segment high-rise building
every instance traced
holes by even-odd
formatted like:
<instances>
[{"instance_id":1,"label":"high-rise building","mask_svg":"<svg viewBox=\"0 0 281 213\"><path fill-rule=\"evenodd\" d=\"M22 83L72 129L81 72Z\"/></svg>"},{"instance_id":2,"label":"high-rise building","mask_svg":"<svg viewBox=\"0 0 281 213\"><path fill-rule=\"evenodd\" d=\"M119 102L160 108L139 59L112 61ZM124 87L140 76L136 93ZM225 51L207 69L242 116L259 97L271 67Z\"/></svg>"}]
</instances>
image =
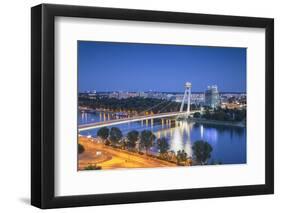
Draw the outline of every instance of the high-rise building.
<instances>
[{"instance_id":1,"label":"high-rise building","mask_svg":"<svg viewBox=\"0 0 281 213\"><path fill-rule=\"evenodd\" d=\"M215 85L211 85L213 86L208 86L207 90L205 92L205 105L211 107L211 108L215 108L219 106L220 102L220 98L218 90L218 87Z\"/></svg>"}]
</instances>

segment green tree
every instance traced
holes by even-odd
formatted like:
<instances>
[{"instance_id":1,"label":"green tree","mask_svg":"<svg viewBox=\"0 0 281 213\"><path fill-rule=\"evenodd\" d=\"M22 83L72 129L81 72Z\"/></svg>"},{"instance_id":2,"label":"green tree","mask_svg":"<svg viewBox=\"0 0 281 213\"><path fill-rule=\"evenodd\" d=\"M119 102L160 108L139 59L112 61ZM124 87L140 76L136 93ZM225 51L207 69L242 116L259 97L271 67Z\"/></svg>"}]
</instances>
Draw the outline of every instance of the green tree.
<instances>
[{"instance_id":1,"label":"green tree","mask_svg":"<svg viewBox=\"0 0 281 213\"><path fill-rule=\"evenodd\" d=\"M139 132L135 130L131 131L127 134L128 143L127 145L129 149L132 149L136 147L136 143L138 139L139 135Z\"/></svg>"},{"instance_id":2,"label":"green tree","mask_svg":"<svg viewBox=\"0 0 281 213\"><path fill-rule=\"evenodd\" d=\"M204 115L204 118L209 119L211 118L211 114L209 109L207 108Z\"/></svg>"},{"instance_id":3,"label":"green tree","mask_svg":"<svg viewBox=\"0 0 281 213\"><path fill-rule=\"evenodd\" d=\"M81 154L85 151L85 149L83 145L79 143L78 144L78 153Z\"/></svg>"},{"instance_id":4,"label":"green tree","mask_svg":"<svg viewBox=\"0 0 281 213\"><path fill-rule=\"evenodd\" d=\"M115 111L125 110L126 111L132 110L137 112L140 113L147 110L149 108L154 108L151 110L155 113L159 112L161 109L161 112L165 112L176 111L179 109L181 103L177 103L172 101L165 101L163 104L163 100L155 98L132 97L131 98L123 99L110 98L104 97L97 95L96 99L90 99L89 97L79 96L79 104L90 108L93 109L101 108L108 109ZM163 109L163 108L166 104L166 108ZM192 104L191 109L193 109L193 105Z\"/></svg>"},{"instance_id":5,"label":"green tree","mask_svg":"<svg viewBox=\"0 0 281 213\"><path fill-rule=\"evenodd\" d=\"M195 112L193 115L194 118L200 118L201 116L202 115L198 112Z\"/></svg>"},{"instance_id":6,"label":"green tree","mask_svg":"<svg viewBox=\"0 0 281 213\"><path fill-rule=\"evenodd\" d=\"M186 163L188 157L186 152L183 150L178 150L177 153L176 157L177 159L177 163L178 165L182 162Z\"/></svg>"},{"instance_id":7,"label":"green tree","mask_svg":"<svg viewBox=\"0 0 281 213\"><path fill-rule=\"evenodd\" d=\"M166 138L161 138L157 140L157 146L160 151L160 155L162 155L166 153L167 153L167 152L169 149L169 144Z\"/></svg>"},{"instance_id":8,"label":"green tree","mask_svg":"<svg viewBox=\"0 0 281 213\"><path fill-rule=\"evenodd\" d=\"M107 127L103 127L99 129L97 133L97 136L101 138L102 138L103 142L104 141L108 138L109 134L109 129Z\"/></svg>"},{"instance_id":9,"label":"green tree","mask_svg":"<svg viewBox=\"0 0 281 213\"><path fill-rule=\"evenodd\" d=\"M103 168L100 166L95 165L97 164L89 164L88 166L84 167L84 170L100 170Z\"/></svg>"},{"instance_id":10,"label":"green tree","mask_svg":"<svg viewBox=\"0 0 281 213\"><path fill-rule=\"evenodd\" d=\"M216 120L222 121L227 120L226 115L226 114L223 110L219 110L221 111L217 111L215 114L214 112L213 119Z\"/></svg>"},{"instance_id":11,"label":"green tree","mask_svg":"<svg viewBox=\"0 0 281 213\"><path fill-rule=\"evenodd\" d=\"M124 148L128 147L128 142L127 138L122 138L119 142L122 149L126 149Z\"/></svg>"},{"instance_id":12,"label":"green tree","mask_svg":"<svg viewBox=\"0 0 281 213\"><path fill-rule=\"evenodd\" d=\"M120 129L116 127L112 127L109 134L109 140L110 140L112 144L117 145L121 139L123 135L122 134L121 130Z\"/></svg>"},{"instance_id":13,"label":"green tree","mask_svg":"<svg viewBox=\"0 0 281 213\"><path fill-rule=\"evenodd\" d=\"M195 142L192 147L193 153L197 162L198 162L202 165L206 164L208 159L211 157L211 153L213 149L211 145L207 142L202 140L199 140Z\"/></svg>"},{"instance_id":14,"label":"green tree","mask_svg":"<svg viewBox=\"0 0 281 213\"><path fill-rule=\"evenodd\" d=\"M148 130L144 130L141 132L140 141L141 144L143 148L144 147L146 151L146 155L148 153L149 147L150 149L153 145L153 143L156 138L154 134L153 135L152 131Z\"/></svg>"}]
</instances>

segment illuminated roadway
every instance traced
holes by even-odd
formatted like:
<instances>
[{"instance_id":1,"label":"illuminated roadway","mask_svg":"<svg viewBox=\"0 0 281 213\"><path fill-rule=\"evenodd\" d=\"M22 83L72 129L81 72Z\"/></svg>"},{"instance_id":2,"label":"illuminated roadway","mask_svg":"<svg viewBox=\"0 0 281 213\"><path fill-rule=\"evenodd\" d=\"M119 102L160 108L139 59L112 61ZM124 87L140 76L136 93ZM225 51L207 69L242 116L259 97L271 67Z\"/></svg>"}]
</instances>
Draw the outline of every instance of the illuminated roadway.
<instances>
[{"instance_id":1,"label":"illuminated roadway","mask_svg":"<svg viewBox=\"0 0 281 213\"><path fill-rule=\"evenodd\" d=\"M153 119L160 118L164 118L178 116L185 116L196 113L197 112L202 112L199 110L196 110L192 111L188 112L190 113L184 112L176 112L162 113L150 115L138 116L131 117L119 119L110 120L102 122L98 122L86 124L79 125L78 130L79 132L82 131L98 128L115 125L122 124L126 123L139 121Z\"/></svg>"}]
</instances>

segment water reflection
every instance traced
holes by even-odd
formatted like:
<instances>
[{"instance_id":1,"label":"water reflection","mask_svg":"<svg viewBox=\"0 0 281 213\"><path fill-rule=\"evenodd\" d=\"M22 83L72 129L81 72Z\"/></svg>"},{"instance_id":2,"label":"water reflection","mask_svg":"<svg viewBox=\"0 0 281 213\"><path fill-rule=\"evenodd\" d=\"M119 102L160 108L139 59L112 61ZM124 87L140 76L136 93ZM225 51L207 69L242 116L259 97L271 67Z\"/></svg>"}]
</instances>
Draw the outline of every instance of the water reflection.
<instances>
[{"instance_id":1,"label":"water reflection","mask_svg":"<svg viewBox=\"0 0 281 213\"><path fill-rule=\"evenodd\" d=\"M183 142L182 138L183 139L179 129L177 128L173 130L173 133L175 134L171 134L170 137L170 149L174 151L181 150L183 149Z\"/></svg>"},{"instance_id":2,"label":"water reflection","mask_svg":"<svg viewBox=\"0 0 281 213\"><path fill-rule=\"evenodd\" d=\"M147 129L153 131L156 137L157 138L166 137L170 145L170 150L175 152L184 149L188 156L192 156L192 144L198 140L204 140L211 144L213 148L210 161L221 162L225 164L246 163L246 128L242 127L225 126L210 124L200 124L192 122L182 121L177 121L173 119L156 119L152 120L147 120L136 122L132 122L120 125L114 125L122 130L123 135L125 135L132 130L142 131ZM112 117L109 113L99 112L95 113L80 113L78 118L80 123L87 123L91 122L104 121L104 119L112 119ZM97 129L86 131L80 133L86 135L90 134L95 137L97 132ZM157 145L151 150L158 154Z\"/></svg>"}]
</instances>

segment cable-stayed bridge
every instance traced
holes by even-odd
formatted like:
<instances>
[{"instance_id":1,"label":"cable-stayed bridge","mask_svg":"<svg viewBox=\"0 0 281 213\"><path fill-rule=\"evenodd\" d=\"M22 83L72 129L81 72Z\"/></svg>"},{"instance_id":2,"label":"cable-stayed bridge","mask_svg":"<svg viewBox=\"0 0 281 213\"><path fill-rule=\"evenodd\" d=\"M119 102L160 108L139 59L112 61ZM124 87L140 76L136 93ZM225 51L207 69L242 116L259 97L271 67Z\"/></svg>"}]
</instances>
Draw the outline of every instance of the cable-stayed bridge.
<instances>
[{"instance_id":1,"label":"cable-stayed bridge","mask_svg":"<svg viewBox=\"0 0 281 213\"><path fill-rule=\"evenodd\" d=\"M183 117L187 117L197 112L201 112L201 110L196 110L190 111L190 104L191 90L191 86L192 86L190 82L186 82L184 86L185 86L185 90L181 105L180 110L176 112L169 112L161 113L162 110L167 107L170 103L162 108L157 114L141 115L130 117L118 119L104 121L86 124L79 125L78 130L79 132L82 131L109 126L133 122L146 120L155 119L162 119L172 117L177 117L175 118ZM151 110L156 107L158 107L163 103L160 103L142 112L141 114ZM183 111L184 106L186 99L187 97L187 110Z\"/></svg>"},{"instance_id":2,"label":"cable-stayed bridge","mask_svg":"<svg viewBox=\"0 0 281 213\"><path fill-rule=\"evenodd\" d=\"M185 112L174 112L160 113L151 115L147 115L137 116L125 118L111 120L100 122L91 123L87 124L79 125L78 131L83 131L98 128L109 126L133 122L145 120L158 119L156 118L161 119L175 117L175 118L182 117L186 117L197 112L200 112L200 110L193 110L195 111Z\"/></svg>"}]
</instances>

